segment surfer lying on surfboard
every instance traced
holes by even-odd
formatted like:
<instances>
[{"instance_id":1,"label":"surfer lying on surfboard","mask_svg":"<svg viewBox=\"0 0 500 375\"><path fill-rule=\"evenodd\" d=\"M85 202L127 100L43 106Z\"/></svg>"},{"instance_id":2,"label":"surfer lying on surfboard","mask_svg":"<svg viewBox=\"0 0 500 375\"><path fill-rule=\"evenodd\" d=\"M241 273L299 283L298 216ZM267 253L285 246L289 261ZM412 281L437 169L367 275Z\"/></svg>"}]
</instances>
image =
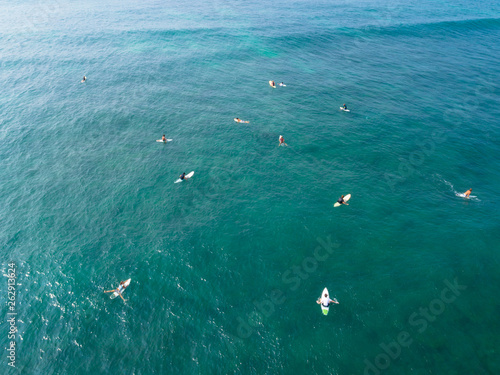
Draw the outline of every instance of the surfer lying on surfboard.
<instances>
[{"instance_id":1,"label":"surfer lying on surfboard","mask_svg":"<svg viewBox=\"0 0 500 375\"><path fill-rule=\"evenodd\" d=\"M234 122L235 121L239 123L249 123L249 121L245 121L238 118L234 118Z\"/></svg>"},{"instance_id":2,"label":"surfer lying on surfboard","mask_svg":"<svg viewBox=\"0 0 500 375\"><path fill-rule=\"evenodd\" d=\"M344 201L344 195L343 195L338 199L337 203L341 204L350 205Z\"/></svg>"},{"instance_id":3,"label":"surfer lying on surfboard","mask_svg":"<svg viewBox=\"0 0 500 375\"><path fill-rule=\"evenodd\" d=\"M125 300L122 295L121 293L125 288L125 281L121 281L119 287L118 287L115 289L114 290L104 291L104 293L110 293L114 292L118 293L125 303Z\"/></svg>"}]
</instances>

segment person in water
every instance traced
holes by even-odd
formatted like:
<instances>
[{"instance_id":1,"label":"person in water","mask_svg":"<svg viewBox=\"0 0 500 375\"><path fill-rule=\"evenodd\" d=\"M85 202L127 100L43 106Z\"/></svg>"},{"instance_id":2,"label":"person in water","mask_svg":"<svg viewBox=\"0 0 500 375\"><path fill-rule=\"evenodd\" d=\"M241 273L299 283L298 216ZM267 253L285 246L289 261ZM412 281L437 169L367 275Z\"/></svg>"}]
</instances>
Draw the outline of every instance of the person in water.
<instances>
[{"instance_id":1,"label":"person in water","mask_svg":"<svg viewBox=\"0 0 500 375\"><path fill-rule=\"evenodd\" d=\"M165 142L167 142L165 135L162 136L162 141Z\"/></svg>"},{"instance_id":2,"label":"person in water","mask_svg":"<svg viewBox=\"0 0 500 375\"><path fill-rule=\"evenodd\" d=\"M347 110L347 107L345 103L343 105L344 110Z\"/></svg>"},{"instance_id":3,"label":"person in water","mask_svg":"<svg viewBox=\"0 0 500 375\"><path fill-rule=\"evenodd\" d=\"M125 299L123 297L121 293L125 288L124 283L125 285L125 281L121 281L119 286L115 289L114 290L104 291L104 293L106 293L117 292L123 300L125 303Z\"/></svg>"},{"instance_id":4,"label":"person in water","mask_svg":"<svg viewBox=\"0 0 500 375\"><path fill-rule=\"evenodd\" d=\"M87 78L86 77L84 74L82 81L83 82L85 82Z\"/></svg>"},{"instance_id":5,"label":"person in water","mask_svg":"<svg viewBox=\"0 0 500 375\"><path fill-rule=\"evenodd\" d=\"M287 86L282 82L278 84L280 85L278 86Z\"/></svg>"},{"instance_id":6,"label":"person in water","mask_svg":"<svg viewBox=\"0 0 500 375\"><path fill-rule=\"evenodd\" d=\"M279 140L279 146L286 145L284 146L288 146L285 142L285 141L282 135L280 135Z\"/></svg>"},{"instance_id":7,"label":"person in water","mask_svg":"<svg viewBox=\"0 0 500 375\"><path fill-rule=\"evenodd\" d=\"M324 296L323 296L317 300L317 303L322 305L323 307L327 308L332 303L338 304L340 303L335 300L333 300L329 298L328 294L325 293Z\"/></svg>"},{"instance_id":8,"label":"person in water","mask_svg":"<svg viewBox=\"0 0 500 375\"><path fill-rule=\"evenodd\" d=\"M338 199L337 203L341 204L350 205L348 204L344 201L344 195L343 195Z\"/></svg>"},{"instance_id":9,"label":"person in water","mask_svg":"<svg viewBox=\"0 0 500 375\"><path fill-rule=\"evenodd\" d=\"M274 81L271 81L272 86L275 87L276 85Z\"/></svg>"},{"instance_id":10,"label":"person in water","mask_svg":"<svg viewBox=\"0 0 500 375\"><path fill-rule=\"evenodd\" d=\"M182 180L186 179L185 178L185 174L186 175L184 171L180 176L179 178Z\"/></svg>"},{"instance_id":11,"label":"person in water","mask_svg":"<svg viewBox=\"0 0 500 375\"><path fill-rule=\"evenodd\" d=\"M470 190L467 190L464 194L466 198L470 198L469 197L472 191L472 189L468 189Z\"/></svg>"}]
</instances>

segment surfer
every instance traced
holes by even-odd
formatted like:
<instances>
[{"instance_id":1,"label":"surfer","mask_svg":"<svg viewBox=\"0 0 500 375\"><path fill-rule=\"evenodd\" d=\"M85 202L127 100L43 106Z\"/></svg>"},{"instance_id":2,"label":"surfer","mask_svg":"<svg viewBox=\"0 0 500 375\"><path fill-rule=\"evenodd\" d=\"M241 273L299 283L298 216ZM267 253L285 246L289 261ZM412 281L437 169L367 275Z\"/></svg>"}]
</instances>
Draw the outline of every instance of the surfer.
<instances>
[{"instance_id":1,"label":"surfer","mask_svg":"<svg viewBox=\"0 0 500 375\"><path fill-rule=\"evenodd\" d=\"M162 136L162 141L165 142L167 142L165 135Z\"/></svg>"},{"instance_id":2,"label":"surfer","mask_svg":"<svg viewBox=\"0 0 500 375\"><path fill-rule=\"evenodd\" d=\"M466 198L470 198L469 197L472 191L471 187L470 189L465 192L464 195Z\"/></svg>"},{"instance_id":3,"label":"surfer","mask_svg":"<svg viewBox=\"0 0 500 375\"><path fill-rule=\"evenodd\" d=\"M119 287L114 290L104 291L104 293L109 293L114 292L118 293L125 303L125 300L122 295L121 293L125 288L124 283L125 285L125 281L121 281Z\"/></svg>"},{"instance_id":4,"label":"surfer","mask_svg":"<svg viewBox=\"0 0 500 375\"><path fill-rule=\"evenodd\" d=\"M344 201L344 195L343 195L338 199L337 203L341 204L350 205Z\"/></svg>"},{"instance_id":5,"label":"surfer","mask_svg":"<svg viewBox=\"0 0 500 375\"><path fill-rule=\"evenodd\" d=\"M179 177L182 181L183 180L185 179L185 175L186 175L184 171Z\"/></svg>"},{"instance_id":6,"label":"surfer","mask_svg":"<svg viewBox=\"0 0 500 375\"><path fill-rule=\"evenodd\" d=\"M344 110L347 110L347 107L345 103L343 105Z\"/></svg>"},{"instance_id":7,"label":"surfer","mask_svg":"<svg viewBox=\"0 0 500 375\"><path fill-rule=\"evenodd\" d=\"M280 85L278 86L287 86L282 82L278 84Z\"/></svg>"},{"instance_id":8,"label":"surfer","mask_svg":"<svg viewBox=\"0 0 500 375\"><path fill-rule=\"evenodd\" d=\"M82 83L86 81L86 79L87 79L85 75L84 74L82 81L81 80Z\"/></svg>"},{"instance_id":9,"label":"surfer","mask_svg":"<svg viewBox=\"0 0 500 375\"><path fill-rule=\"evenodd\" d=\"M284 146L288 146L285 142L285 141L282 135L280 135L279 140L279 146L286 145Z\"/></svg>"},{"instance_id":10,"label":"surfer","mask_svg":"<svg viewBox=\"0 0 500 375\"><path fill-rule=\"evenodd\" d=\"M271 81L271 86L275 87L276 86L274 81Z\"/></svg>"},{"instance_id":11,"label":"surfer","mask_svg":"<svg viewBox=\"0 0 500 375\"><path fill-rule=\"evenodd\" d=\"M329 298L328 294L325 293L324 296L323 296L317 300L317 304L321 304L323 307L328 308L331 303L339 304L340 303L335 300L333 300Z\"/></svg>"}]
</instances>

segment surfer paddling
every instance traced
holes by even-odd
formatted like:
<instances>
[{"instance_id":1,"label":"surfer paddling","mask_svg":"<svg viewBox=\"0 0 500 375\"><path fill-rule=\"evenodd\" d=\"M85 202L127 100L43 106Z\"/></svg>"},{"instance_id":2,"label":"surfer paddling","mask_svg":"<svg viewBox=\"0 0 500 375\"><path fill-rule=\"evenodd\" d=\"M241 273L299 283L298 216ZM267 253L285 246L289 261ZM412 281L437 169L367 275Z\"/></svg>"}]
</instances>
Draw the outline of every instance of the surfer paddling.
<instances>
[{"instance_id":1,"label":"surfer paddling","mask_svg":"<svg viewBox=\"0 0 500 375\"><path fill-rule=\"evenodd\" d=\"M470 195L472 191L471 187L469 190L467 190L464 194L465 198L469 198Z\"/></svg>"},{"instance_id":2,"label":"surfer paddling","mask_svg":"<svg viewBox=\"0 0 500 375\"><path fill-rule=\"evenodd\" d=\"M249 121L245 121L238 118L234 118L234 122L235 121L239 123L249 123Z\"/></svg>"},{"instance_id":3,"label":"surfer paddling","mask_svg":"<svg viewBox=\"0 0 500 375\"><path fill-rule=\"evenodd\" d=\"M338 199L337 203L341 204L340 205L344 204L345 205L350 205L344 201L344 195L343 195Z\"/></svg>"},{"instance_id":4,"label":"surfer paddling","mask_svg":"<svg viewBox=\"0 0 500 375\"><path fill-rule=\"evenodd\" d=\"M105 291L103 292L106 293L110 293L114 292L118 293L125 303L125 300L122 295L121 292L126 288L125 283L125 281L121 281L119 287L113 290Z\"/></svg>"},{"instance_id":5,"label":"surfer paddling","mask_svg":"<svg viewBox=\"0 0 500 375\"><path fill-rule=\"evenodd\" d=\"M320 298L318 298L317 303L317 304L321 304L322 306L326 308L329 307L330 304L335 303L335 304L339 304L339 302L335 300L330 299L327 293L326 293Z\"/></svg>"}]
</instances>

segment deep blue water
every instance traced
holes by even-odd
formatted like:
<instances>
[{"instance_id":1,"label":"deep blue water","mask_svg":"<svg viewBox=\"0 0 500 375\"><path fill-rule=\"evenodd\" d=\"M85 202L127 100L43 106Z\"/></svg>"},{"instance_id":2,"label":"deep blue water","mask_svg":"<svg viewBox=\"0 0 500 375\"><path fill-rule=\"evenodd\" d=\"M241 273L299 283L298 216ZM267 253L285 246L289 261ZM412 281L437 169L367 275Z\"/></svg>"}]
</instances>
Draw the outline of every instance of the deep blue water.
<instances>
[{"instance_id":1,"label":"deep blue water","mask_svg":"<svg viewBox=\"0 0 500 375\"><path fill-rule=\"evenodd\" d=\"M499 374L499 258L500 114L500 2L428 1L413 3L381 1L214 1L189 3L146 1L142 4L115 1L78 3L59 1L0 4L0 257L3 280L0 284L2 373L17 374L467 374ZM9 329L8 278L15 268L16 368L8 366ZM315 301L325 286L339 301L325 318ZM129 277L133 281L124 294L127 303L103 293ZM353 194L348 206L332 208L340 194ZM179 173L195 171L193 179L174 185ZM174 141L164 144L154 142L164 134ZM472 187L471 200L456 196ZM267 81L285 82L286 87L271 88ZM283 135L289 147L278 147L278 135ZM232 121L235 116L251 122L244 125ZM338 110L346 102L350 113Z\"/></svg>"}]
</instances>

